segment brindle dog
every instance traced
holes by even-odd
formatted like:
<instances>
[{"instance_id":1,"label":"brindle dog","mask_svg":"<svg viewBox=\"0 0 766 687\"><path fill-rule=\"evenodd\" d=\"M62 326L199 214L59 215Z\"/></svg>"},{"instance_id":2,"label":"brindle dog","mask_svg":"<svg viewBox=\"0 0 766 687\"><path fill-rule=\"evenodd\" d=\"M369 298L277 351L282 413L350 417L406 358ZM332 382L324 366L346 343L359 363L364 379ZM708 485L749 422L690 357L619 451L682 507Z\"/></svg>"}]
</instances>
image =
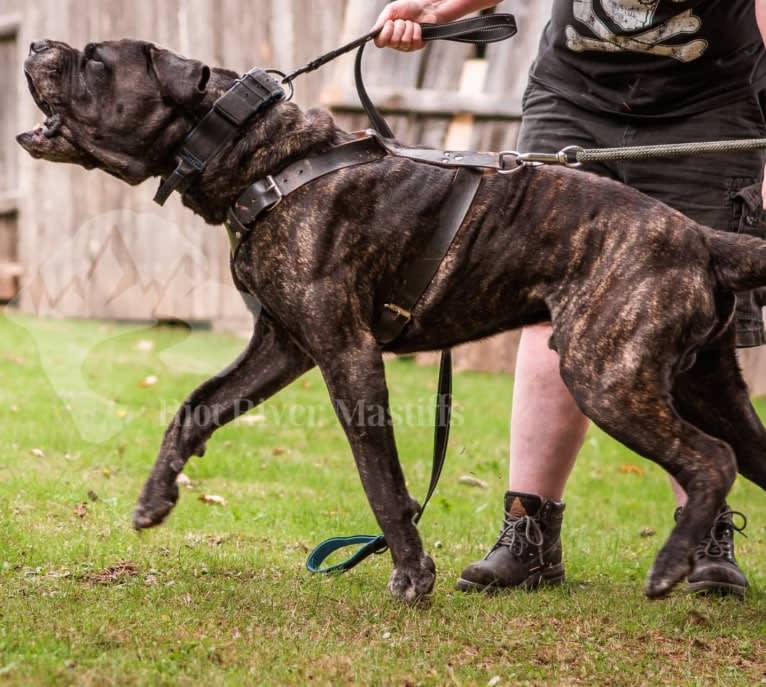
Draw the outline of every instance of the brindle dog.
<instances>
[{"instance_id":1,"label":"brindle dog","mask_svg":"<svg viewBox=\"0 0 766 687\"><path fill-rule=\"evenodd\" d=\"M651 598L664 595L689 572L691 551L708 531L738 472L766 489L766 433L752 407L735 358L731 326L735 291L766 285L766 243L756 238L715 232L625 186L581 172L551 167L521 167L507 176L486 173L467 218L401 338L387 347L376 342L372 327L402 273L431 235L455 173L451 169L389 156L376 162L342 170L301 188L260 219L232 264L237 284L263 304L247 349L229 369L200 386L185 402L167 430L157 460L133 516L137 529L158 525L179 498L175 479L191 455L203 455L206 439L241 410L266 399L316 365L322 373L336 408L389 409L382 352L404 353L446 348L516 327L551 320L563 379L584 413L609 434L674 475L689 495L689 502L649 573L646 592ZM188 132L238 75L135 40L91 44L82 52L60 42L35 42L24 65L33 97L48 117L45 126L20 135L17 140L34 157L102 169L132 185L173 171L175 154ZM215 158L182 201L212 225L223 222L228 208L247 186L301 157L317 154L349 139L326 112L281 102L253 120L243 135ZM392 553L394 569L388 588L395 597L410 602L431 592L436 573L412 521L419 505L407 493L390 422L364 424L337 412L352 449L364 489ZM201 405L216 412L194 413Z\"/></svg>"}]
</instances>

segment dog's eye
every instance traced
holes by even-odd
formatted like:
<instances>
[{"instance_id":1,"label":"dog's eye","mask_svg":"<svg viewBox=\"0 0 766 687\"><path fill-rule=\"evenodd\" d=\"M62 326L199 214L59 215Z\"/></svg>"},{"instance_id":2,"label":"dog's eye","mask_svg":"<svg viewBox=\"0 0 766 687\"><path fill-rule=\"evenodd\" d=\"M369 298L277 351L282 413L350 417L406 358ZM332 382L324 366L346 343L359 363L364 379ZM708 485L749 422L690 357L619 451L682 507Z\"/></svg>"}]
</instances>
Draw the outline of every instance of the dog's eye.
<instances>
[{"instance_id":1,"label":"dog's eye","mask_svg":"<svg viewBox=\"0 0 766 687\"><path fill-rule=\"evenodd\" d=\"M84 56L87 61L99 61L97 53L98 48L97 44L93 43L88 43L85 47L83 52Z\"/></svg>"}]
</instances>

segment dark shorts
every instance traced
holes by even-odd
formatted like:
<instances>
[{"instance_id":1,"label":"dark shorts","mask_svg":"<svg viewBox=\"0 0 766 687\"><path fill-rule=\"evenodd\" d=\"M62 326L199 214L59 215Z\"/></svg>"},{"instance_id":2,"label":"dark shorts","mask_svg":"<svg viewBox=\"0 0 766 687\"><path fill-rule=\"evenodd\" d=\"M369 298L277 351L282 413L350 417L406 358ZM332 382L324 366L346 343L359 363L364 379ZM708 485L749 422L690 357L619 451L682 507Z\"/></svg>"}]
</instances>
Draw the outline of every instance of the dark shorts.
<instances>
[{"instance_id":1,"label":"dark shorts","mask_svg":"<svg viewBox=\"0 0 766 687\"><path fill-rule=\"evenodd\" d=\"M704 112L680 118L630 119L585 110L536 84L531 82L523 98L523 118L517 147L520 152L556 152L569 145L593 148L628 146L697 141L754 138L766 137L766 122L759 98L755 96ZM766 238L766 215L762 208L760 186L766 155L762 150L754 152L687 156L679 158L603 163L588 163L583 170L612 178L631 186L682 212L695 221L718 230L748 233ZM736 322L738 347L748 347L766 344L761 306L765 304L762 290L737 293Z\"/></svg>"}]
</instances>

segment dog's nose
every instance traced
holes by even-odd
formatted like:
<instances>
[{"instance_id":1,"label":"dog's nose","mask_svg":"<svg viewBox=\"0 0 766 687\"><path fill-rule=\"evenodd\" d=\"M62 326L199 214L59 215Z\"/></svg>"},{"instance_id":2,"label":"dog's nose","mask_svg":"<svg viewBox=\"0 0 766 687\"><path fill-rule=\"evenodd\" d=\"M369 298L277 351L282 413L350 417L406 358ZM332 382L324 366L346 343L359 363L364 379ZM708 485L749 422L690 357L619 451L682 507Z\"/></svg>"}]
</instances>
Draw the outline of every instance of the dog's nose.
<instances>
[{"instance_id":1,"label":"dog's nose","mask_svg":"<svg viewBox=\"0 0 766 687\"><path fill-rule=\"evenodd\" d=\"M50 44L48 40L39 40L31 43L30 48L30 55L38 54L45 51L50 48Z\"/></svg>"}]
</instances>

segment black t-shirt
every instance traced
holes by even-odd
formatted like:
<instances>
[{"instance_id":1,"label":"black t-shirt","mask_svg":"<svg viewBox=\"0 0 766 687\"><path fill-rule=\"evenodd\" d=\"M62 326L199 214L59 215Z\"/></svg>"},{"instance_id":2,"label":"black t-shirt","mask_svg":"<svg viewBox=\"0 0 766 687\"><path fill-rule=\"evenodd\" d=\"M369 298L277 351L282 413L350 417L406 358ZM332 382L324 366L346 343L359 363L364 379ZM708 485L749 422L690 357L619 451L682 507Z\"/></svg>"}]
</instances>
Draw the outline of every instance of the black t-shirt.
<instances>
[{"instance_id":1,"label":"black t-shirt","mask_svg":"<svg viewBox=\"0 0 766 687\"><path fill-rule=\"evenodd\" d=\"M554 0L552 17L545 29L530 77L577 104L598 111L638 116L667 116L691 114L762 89L766 83L766 53L755 19L754 0Z\"/></svg>"}]
</instances>

